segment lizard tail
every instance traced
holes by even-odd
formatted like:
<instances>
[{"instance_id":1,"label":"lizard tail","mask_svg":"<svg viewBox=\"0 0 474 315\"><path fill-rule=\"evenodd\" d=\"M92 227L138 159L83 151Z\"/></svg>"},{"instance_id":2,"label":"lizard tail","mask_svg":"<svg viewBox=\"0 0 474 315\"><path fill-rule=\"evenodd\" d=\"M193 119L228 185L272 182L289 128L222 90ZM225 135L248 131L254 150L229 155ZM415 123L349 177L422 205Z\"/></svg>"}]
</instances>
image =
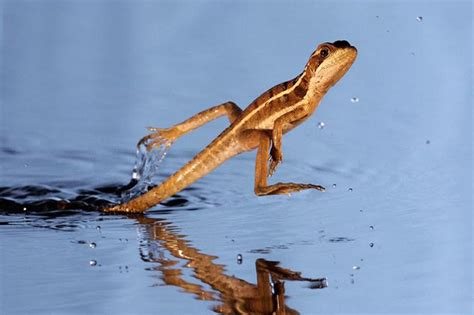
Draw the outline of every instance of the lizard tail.
<instances>
[{"instance_id":1,"label":"lizard tail","mask_svg":"<svg viewBox=\"0 0 474 315\"><path fill-rule=\"evenodd\" d=\"M212 171L228 159L240 153L239 147L236 141L229 138L226 140L221 139L218 141L214 141L199 153L174 174L167 178L164 182L145 193L125 203L104 209L107 212L118 212L141 213L154 206L165 199L177 193Z\"/></svg>"}]
</instances>

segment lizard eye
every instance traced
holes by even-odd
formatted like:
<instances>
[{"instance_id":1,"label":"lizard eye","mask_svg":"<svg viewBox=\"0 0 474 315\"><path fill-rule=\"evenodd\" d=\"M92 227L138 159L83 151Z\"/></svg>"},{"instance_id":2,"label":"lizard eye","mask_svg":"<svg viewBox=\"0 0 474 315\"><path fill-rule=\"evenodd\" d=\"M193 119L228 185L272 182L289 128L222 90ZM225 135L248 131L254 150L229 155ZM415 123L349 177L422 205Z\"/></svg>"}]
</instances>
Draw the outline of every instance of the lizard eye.
<instances>
[{"instance_id":1,"label":"lizard eye","mask_svg":"<svg viewBox=\"0 0 474 315\"><path fill-rule=\"evenodd\" d=\"M320 56L323 58L326 58L329 54L329 50L327 48L323 48L320 52Z\"/></svg>"}]
</instances>

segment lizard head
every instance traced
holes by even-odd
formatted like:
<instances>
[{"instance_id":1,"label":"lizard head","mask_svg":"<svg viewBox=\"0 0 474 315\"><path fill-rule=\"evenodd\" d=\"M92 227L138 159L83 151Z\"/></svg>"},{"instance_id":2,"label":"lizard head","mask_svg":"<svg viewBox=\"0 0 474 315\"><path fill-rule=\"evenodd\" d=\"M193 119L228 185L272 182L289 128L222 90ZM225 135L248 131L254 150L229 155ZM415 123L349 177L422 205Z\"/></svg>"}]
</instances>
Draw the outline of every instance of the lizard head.
<instances>
[{"instance_id":1,"label":"lizard head","mask_svg":"<svg viewBox=\"0 0 474 315\"><path fill-rule=\"evenodd\" d=\"M311 75L311 80L314 85L317 92L324 94L347 72L355 60L357 55L357 49L344 40L343 40L332 43L322 43L311 56L306 66Z\"/></svg>"}]
</instances>

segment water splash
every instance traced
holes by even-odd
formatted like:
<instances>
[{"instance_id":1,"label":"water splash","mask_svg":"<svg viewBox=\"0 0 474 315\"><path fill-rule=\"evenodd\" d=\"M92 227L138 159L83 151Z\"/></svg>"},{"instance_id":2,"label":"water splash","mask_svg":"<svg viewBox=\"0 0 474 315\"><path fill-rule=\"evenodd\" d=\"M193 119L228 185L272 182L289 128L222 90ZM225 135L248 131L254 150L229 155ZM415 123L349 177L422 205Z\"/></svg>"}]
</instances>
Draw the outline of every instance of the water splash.
<instances>
[{"instance_id":1,"label":"water splash","mask_svg":"<svg viewBox=\"0 0 474 315\"><path fill-rule=\"evenodd\" d=\"M137 147L137 155L130 183L124 186L120 185L108 185L91 188L55 187L47 185L28 185L24 186L0 187L0 213L38 213L47 214L51 216L60 216L64 214L70 214L74 211L95 211L100 210L113 204L121 203L145 192L153 185L152 181L157 171L159 164L163 161L172 142L167 140L165 141L155 142L156 138L149 141L145 141Z\"/></svg>"},{"instance_id":2,"label":"water splash","mask_svg":"<svg viewBox=\"0 0 474 315\"><path fill-rule=\"evenodd\" d=\"M153 183L153 179L157 172L159 166L166 156L169 149L172 143L171 141L166 141L158 146L149 146L150 142L146 141L139 144L136 153L136 161L132 173L131 188L123 191L121 195L123 201L127 201L147 191Z\"/></svg>"}]
</instances>

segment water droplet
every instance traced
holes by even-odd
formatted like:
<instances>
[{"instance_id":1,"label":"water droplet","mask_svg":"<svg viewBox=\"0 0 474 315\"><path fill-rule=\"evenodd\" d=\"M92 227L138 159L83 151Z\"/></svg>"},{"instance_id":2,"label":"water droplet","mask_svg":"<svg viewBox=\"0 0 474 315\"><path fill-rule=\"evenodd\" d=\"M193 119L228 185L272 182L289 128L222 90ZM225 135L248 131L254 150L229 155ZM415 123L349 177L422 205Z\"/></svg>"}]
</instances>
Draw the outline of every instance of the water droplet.
<instances>
[{"instance_id":1,"label":"water droplet","mask_svg":"<svg viewBox=\"0 0 474 315\"><path fill-rule=\"evenodd\" d=\"M101 226L99 225L97 225L96 228L97 230L101 230Z\"/></svg>"},{"instance_id":2,"label":"water droplet","mask_svg":"<svg viewBox=\"0 0 474 315\"><path fill-rule=\"evenodd\" d=\"M351 192L353 191L353 188L348 188L348 191Z\"/></svg>"},{"instance_id":3,"label":"water droplet","mask_svg":"<svg viewBox=\"0 0 474 315\"><path fill-rule=\"evenodd\" d=\"M427 141L424 143L429 144L431 143L430 140L425 140Z\"/></svg>"},{"instance_id":4,"label":"water droplet","mask_svg":"<svg viewBox=\"0 0 474 315\"><path fill-rule=\"evenodd\" d=\"M374 243L370 243L369 246L372 247L374 246Z\"/></svg>"},{"instance_id":5,"label":"water droplet","mask_svg":"<svg viewBox=\"0 0 474 315\"><path fill-rule=\"evenodd\" d=\"M328 287L329 285L328 279L326 278L324 278L322 282L323 286L324 287Z\"/></svg>"},{"instance_id":6,"label":"water droplet","mask_svg":"<svg viewBox=\"0 0 474 315\"><path fill-rule=\"evenodd\" d=\"M360 268L360 266L353 266L352 269L355 270L359 270Z\"/></svg>"},{"instance_id":7,"label":"water droplet","mask_svg":"<svg viewBox=\"0 0 474 315\"><path fill-rule=\"evenodd\" d=\"M359 98L357 97L352 97L351 100L352 103L358 103L359 102Z\"/></svg>"},{"instance_id":8,"label":"water droplet","mask_svg":"<svg viewBox=\"0 0 474 315\"><path fill-rule=\"evenodd\" d=\"M243 256L240 254L238 254L237 257L237 262L238 264L242 264L243 260Z\"/></svg>"},{"instance_id":9,"label":"water droplet","mask_svg":"<svg viewBox=\"0 0 474 315\"><path fill-rule=\"evenodd\" d=\"M419 16L416 18L418 22L421 22L423 19L423 17L421 16Z\"/></svg>"},{"instance_id":10,"label":"water droplet","mask_svg":"<svg viewBox=\"0 0 474 315\"><path fill-rule=\"evenodd\" d=\"M132 175L132 179L139 180L140 180L141 177L139 173L135 170L133 170Z\"/></svg>"},{"instance_id":11,"label":"water droplet","mask_svg":"<svg viewBox=\"0 0 474 315\"><path fill-rule=\"evenodd\" d=\"M369 227L372 231L374 228L374 226L370 225Z\"/></svg>"},{"instance_id":12,"label":"water droplet","mask_svg":"<svg viewBox=\"0 0 474 315\"><path fill-rule=\"evenodd\" d=\"M27 208L25 207L24 206L23 211L27 211Z\"/></svg>"},{"instance_id":13,"label":"water droplet","mask_svg":"<svg viewBox=\"0 0 474 315\"><path fill-rule=\"evenodd\" d=\"M91 267L92 265L92 267L97 265L97 261L95 260L90 260L89 263Z\"/></svg>"},{"instance_id":14,"label":"water droplet","mask_svg":"<svg viewBox=\"0 0 474 315\"><path fill-rule=\"evenodd\" d=\"M335 184L333 184L332 187L335 188L338 186Z\"/></svg>"},{"instance_id":15,"label":"water droplet","mask_svg":"<svg viewBox=\"0 0 474 315\"><path fill-rule=\"evenodd\" d=\"M317 125L319 129L323 129L325 127L325 123L323 122L318 122L318 125Z\"/></svg>"},{"instance_id":16,"label":"water droplet","mask_svg":"<svg viewBox=\"0 0 474 315\"><path fill-rule=\"evenodd\" d=\"M90 244L89 242L89 247L92 248L96 248L97 244L96 246L96 243L92 242Z\"/></svg>"}]
</instances>

